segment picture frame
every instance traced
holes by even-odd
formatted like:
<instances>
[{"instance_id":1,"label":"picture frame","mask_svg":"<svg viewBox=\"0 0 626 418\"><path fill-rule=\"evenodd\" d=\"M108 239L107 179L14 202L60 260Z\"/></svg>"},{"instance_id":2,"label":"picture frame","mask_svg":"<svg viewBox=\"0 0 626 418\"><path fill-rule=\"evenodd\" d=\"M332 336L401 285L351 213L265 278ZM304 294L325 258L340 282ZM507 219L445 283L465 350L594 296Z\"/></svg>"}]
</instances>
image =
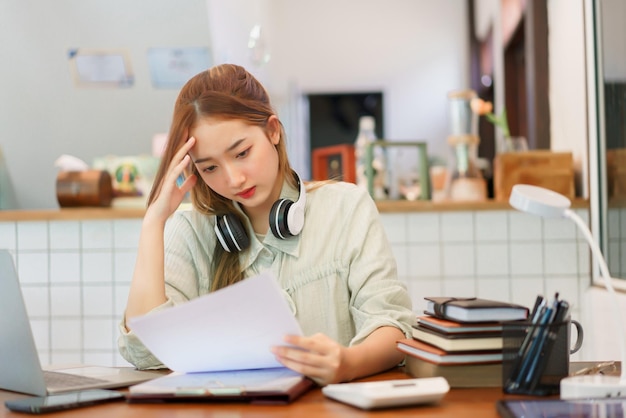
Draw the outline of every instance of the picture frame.
<instances>
[{"instance_id":1,"label":"picture frame","mask_svg":"<svg viewBox=\"0 0 626 418\"><path fill-rule=\"evenodd\" d=\"M202 71L212 66L210 50L204 47L192 47L178 48L156 47L148 49L148 60L153 87L159 89L179 89L192 77Z\"/></svg>"},{"instance_id":2,"label":"picture frame","mask_svg":"<svg viewBox=\"0 0 626 418\"><path fill-rule=\"evenodd\" d=\"M125 49L106 49L108 48L97 49L73 48L68 50L67 55L71 73L75 86L83 88L85 87L106 88L129 88L133 86L134 82L134 75L131 64L129 51Z\"/></svg>"},{"instance_id":3,"label":"picture frame","mask_svg":"<svg viewBox=\"0 0 626 418\"><path fill-rule=\"evenodd\" d=\"M337 145L315 148L312 152L312 180L335 180L356 183L355 150L353 145L349 144L341 144Z\"/></svg>"}]
</instances>

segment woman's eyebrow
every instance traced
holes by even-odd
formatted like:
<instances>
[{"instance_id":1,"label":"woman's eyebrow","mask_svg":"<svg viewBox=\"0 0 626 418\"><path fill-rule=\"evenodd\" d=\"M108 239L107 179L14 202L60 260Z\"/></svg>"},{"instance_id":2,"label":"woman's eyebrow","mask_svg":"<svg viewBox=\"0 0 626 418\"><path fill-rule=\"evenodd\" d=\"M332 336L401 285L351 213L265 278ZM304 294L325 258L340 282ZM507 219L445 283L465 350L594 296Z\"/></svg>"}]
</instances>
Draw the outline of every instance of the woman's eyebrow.
<instances>
[{"instance_id":1,"label":"woman's eyebrow","mask_svg":"<svg viewBox=\"0 0 626 418\"><path fill-rule=\"evenodd\" d=\"M236 141L228 147L226 151L230 151L238 147L246 138L243 138ZM200 158L194 161L195 164L197 164L205 162L209 160L213 159L213 157L206 157L204 158Z\"/></svg>"}]
</instances>

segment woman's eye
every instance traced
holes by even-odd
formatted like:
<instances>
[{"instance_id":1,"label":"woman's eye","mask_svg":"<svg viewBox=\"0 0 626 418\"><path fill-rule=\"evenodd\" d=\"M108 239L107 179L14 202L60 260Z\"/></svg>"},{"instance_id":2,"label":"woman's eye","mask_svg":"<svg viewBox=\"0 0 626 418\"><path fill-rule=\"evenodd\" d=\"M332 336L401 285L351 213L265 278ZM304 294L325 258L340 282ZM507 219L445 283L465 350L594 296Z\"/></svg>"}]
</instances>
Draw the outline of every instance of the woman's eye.
<instances>
[{"instance_id":1,"label":"woman's eye","mask_svg":"<svg viewBox=\"0 0 626 418\"><path fill-rule=\"evenodd\" d=\"M202 171L207 173L211 173L211 172L215 171L215 170L217 167L213 165L211 166L205 167Z\"/></svg>"},{"instance_id":2,"label":"woman's eye","mask_svg":"<svg viewBox=\"0 0 626 418\"><path fill-rule=\"evenodd\" d=\"M248 155L248 154L250 150L250 148L248 148L243 151L237 154L237 158L242 158Z\"/></svg>"}]
</instances>

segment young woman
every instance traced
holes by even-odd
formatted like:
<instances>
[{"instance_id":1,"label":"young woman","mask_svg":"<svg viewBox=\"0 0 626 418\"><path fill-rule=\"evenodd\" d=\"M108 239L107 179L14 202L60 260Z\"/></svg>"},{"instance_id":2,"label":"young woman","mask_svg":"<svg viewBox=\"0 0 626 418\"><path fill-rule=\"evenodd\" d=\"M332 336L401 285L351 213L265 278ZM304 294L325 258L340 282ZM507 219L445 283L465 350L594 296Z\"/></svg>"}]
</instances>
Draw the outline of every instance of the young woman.
<instances>
[{"instance_id":1,"label":"young woman","mask_svg":"<svg viewBox=\"0 0 626 418\"><path fill-rule=\"evenodd\" d=\"M262 85L242 67L224 64L198 74L183 87L176 102L169 138L144 216L135 268L119 342L120 353L138 368L163 367L126 326L126 319L176 305L268 270L274 273L305 336L285 336L286 345L272 348L278 360L287 367L308 376L321 385L347 381L391 368L401 362L403 356L396 348L396 340L411 336L411 325L415 318L405 286L396 277L396 266L375 205L365 190L352 184L340 182L312 183L305 187L290 166L286 151L284 130ZM176 211L188 191L192 197L193 210ZM182 174L186 180L177 183ZM221 318L206 318L217 322Z\"/></svg>"}]
</instances>

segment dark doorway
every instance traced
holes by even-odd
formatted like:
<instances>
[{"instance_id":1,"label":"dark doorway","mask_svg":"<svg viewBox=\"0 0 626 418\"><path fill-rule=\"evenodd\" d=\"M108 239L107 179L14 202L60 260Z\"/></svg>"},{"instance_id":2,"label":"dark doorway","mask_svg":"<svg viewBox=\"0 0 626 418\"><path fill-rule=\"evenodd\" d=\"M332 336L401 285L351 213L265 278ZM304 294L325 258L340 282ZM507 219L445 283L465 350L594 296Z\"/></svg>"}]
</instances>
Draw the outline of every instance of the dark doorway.
<instances>
[{"instance_id":1,"label":"dark doorway","mask_svg":"<svg viewBox=\"0 0 626 418\"><path fill-rule=\"evenodd\" d=\"M359 117L364 116L374 116L376 123L376 134L378 138L383 139L384 128L383 123L383 94L379 92L360 92L356 93L343 93L311 94L307 95L309 106L309 127L310 149L343 144L353 144L357 137L359 126Z\"/></svg>"}]
</instances>

